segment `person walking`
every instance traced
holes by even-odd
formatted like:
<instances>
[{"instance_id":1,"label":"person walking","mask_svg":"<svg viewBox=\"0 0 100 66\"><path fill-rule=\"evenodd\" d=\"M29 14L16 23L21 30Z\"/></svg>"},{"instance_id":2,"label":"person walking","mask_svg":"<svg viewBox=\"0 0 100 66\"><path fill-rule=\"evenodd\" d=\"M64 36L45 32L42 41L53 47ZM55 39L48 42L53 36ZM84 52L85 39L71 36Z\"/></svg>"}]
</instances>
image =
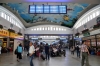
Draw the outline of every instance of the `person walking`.
<instances>
[{"instance_id":1,"label":"person walking","mask_svg":"<svg viewBox=\"0 0 100 66\"><path fill-rule=\"evenodd\" d=\"M49 46L50 45L46 44L45 48L46 60L47 60L51 59L49 58L50 54L49 56L50 53L49 52L50 48L49 50Z\"/></svg>"},{"instance_id":2,"label":"person walking","mask_svg":"<svg viewBox=\"0 0 100 66\"><path fill-rule=\"evenodd\" d=\"M0 53L1 55L1 51L2 47L0 45Z\"/></svg>"},{"instance_id":3,"label":"person walking","mask_svg":"<svg viewBox=\"0 0 100 66\"><path fill-rule=\"evenodd\" d=\"M22 59L22 51L23 51L21 43L20 43L18 47L17 48L17 60L19 63L19 59Z\"/></svg>"},{"instance_id":4,"label":"person walking","mask_svg":"<svg viewBox=\"0 0 100 66\"><path fill-rule=\"evenodd\" d=\"M75 48L73 45L70 50L71 50L71 54L75 55L74 54Z\"/></svg>"},{"instance_id":5,"label":"person walking","mask_svg":"<svg viewBox=\"0 0 100 66\"><path fill-rule=\"evenodd\" d=\"M30 45L29 51L30 61L30 66L34 66L33 61L32 61L34 56L35 50L35 49L32 42L31 41L29 45Z\"/></svg>"},{"instance_id":6,"label":"person walking","mask_svg":"<svg viewBox=\"0 0 100 66\"><path fill-rule=\"evenodd\" d=\"M81 51L82 53L82 57L81 66L84 66L84 62L86 59L86 66L89 66L88 56L89 52L86 44L83 40L82 42Z\"/></svg>"},{"instance_id":7,"label":"person walking","mask_svg":"<svg viewBox=\"0 0 100 66\"><path fill-rule=\"evenodd\" d=\"M81 58L80 57L80 48L78 44L76 47L77 57Z\"/></svg>"}]
</instances>

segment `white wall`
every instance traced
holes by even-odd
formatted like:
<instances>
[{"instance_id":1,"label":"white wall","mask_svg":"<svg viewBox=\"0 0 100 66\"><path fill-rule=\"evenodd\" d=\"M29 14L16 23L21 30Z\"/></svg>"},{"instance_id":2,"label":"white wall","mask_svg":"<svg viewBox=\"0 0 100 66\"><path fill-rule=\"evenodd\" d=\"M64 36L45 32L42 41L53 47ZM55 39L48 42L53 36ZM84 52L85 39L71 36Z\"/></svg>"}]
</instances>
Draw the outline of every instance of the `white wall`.
<instances>
[{"instance_id":1,"label":"white wall","mask_svg":"<svg viewBox=\"0 0 100 66\"><path fill-rule=\"evenodd\" d=\"M73 33L72 29L65 27L57 25L37 25L39 26L34 26L26 29L25 32L25 34L73 34ZM35 28L40 28L41 27L54 27L61 28L62 29L62 28L66 30L60 30L61 31L57 30L58 31L54 30L34 30ZM32 30L32 29L33 29L33 30Z\"/></svg>"},{"instance_id":2,"label":"white wall","mask_svg":"<svg viewBox=\"0 0 100 66\"><path fill-rule=\"evenodd\" d=\"M92 29L90 28L97 24L96 20L97 18L97 17L93 19L86 23L88 29ZM82 26L78 28L78 32L82 33L80 32L84 30L84 25L82 25ZM77 33L77 29L74 29L74 34ZM100 16L99 14L98 18Z\"/></svg>"},{"instance_id":3,"label":"white wall","mask_svg":"<svg viewBox=\"0 0 100 66\"><path fill-rule=\"evenodd\" d=\"M1 17L0 18L0 24L4 26L4 29L9 29L11 24L13 24ZM13 28L11 28L17 32L19 32L20 27L19 29L17 26L13 25ZM24 30L22 29L21 29L21 33L24 34Z\"/></svg>"},{"instance_id":4,"label":"white wall","mask_svg":"<svg viewBox=\"0 0 100 66\"><path fill-rule=\"evenodd\" d=\"M86 24L88 29L92 29L90 28L93 27L96 23L97 25L97 20L96 22L97 17L100 17L100 4L96 6L89 10L79 18L73 27L74 30L74 34L77 33L77 28L79 33L80 31L80 34L82 30L83 32L84 28L85 23Z\"/></svg>"},{"instance_id":5,"label":"white wall","mask_svg":"<svg viewBox=\"0 0 100 66\"><path fill-rule=\"evenodd\" d=\"M13 30L15 30L16 32L19 32L19 28L21 31L22 34L24 34L24 29L25 29L24 25L22 23L16 16L16 15L15 15L11 12L5 8L1 6L0 6L0 24L4 26L4 29L7 29L10 28L10 25L15 23L14 22L12 23L11 22L7 20L9 15L9 20L10 20L10 17L11 19L15 19L15 22L17 24L17 26L16 25L13 25ZM3 15L5 14L7 19L4 18L3 17L1 17L1 13L3 12L4 13ZM18 24L20 27L18 27ZM21 28L20 27L21 27Z\"/></svg>"}]
</instances>

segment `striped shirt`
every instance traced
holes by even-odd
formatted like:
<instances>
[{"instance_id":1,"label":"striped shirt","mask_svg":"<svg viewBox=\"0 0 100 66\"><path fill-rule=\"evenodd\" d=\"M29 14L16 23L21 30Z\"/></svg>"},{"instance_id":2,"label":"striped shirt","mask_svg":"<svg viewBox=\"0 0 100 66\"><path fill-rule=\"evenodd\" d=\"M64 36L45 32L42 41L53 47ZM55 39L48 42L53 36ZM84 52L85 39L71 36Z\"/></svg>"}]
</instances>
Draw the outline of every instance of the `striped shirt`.
<instances>
[{"instance_id":1,"label":"striped shirt","mask_svg":"<svg viewBox=\"0 0 100 66\"><path fill-rule=\"evenodd\" d=\"M81 52L88 52L88 50L87 45L83 44L81 46Z\"/></svg>"}]
</instances>

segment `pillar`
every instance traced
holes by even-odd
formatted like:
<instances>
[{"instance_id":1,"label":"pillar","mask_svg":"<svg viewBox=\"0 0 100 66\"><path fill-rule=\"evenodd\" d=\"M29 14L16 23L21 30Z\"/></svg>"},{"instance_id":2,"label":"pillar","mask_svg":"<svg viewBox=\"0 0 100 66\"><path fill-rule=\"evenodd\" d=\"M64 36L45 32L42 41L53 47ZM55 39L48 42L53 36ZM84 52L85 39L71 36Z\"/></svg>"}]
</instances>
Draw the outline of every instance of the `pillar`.
<instances>
[{"instance_id":1,"label":"pillar","mask_svg":"<svg viewBox=\"0 0 100 66\"><path fill-rule=\"evenodd\" d=\"M11 38L7 37L7 47L9 47L10 43L10 39Z\"/></svg>"}]
</instances>

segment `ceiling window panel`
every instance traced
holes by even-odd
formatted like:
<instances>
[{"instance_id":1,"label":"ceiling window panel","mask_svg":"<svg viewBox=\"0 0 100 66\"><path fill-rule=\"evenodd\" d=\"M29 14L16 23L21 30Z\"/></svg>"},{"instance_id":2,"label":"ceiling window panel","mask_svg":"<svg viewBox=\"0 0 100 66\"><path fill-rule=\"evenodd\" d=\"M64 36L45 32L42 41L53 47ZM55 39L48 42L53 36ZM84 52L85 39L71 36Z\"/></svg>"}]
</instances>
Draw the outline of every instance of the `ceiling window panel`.
<instances>
[{"instance_id":1,"label":"ceiling window panel","mask_svg":"<svg viewBox=\"0 0 100 66\"><path fill-rule=\"evenodd\" d=\"M56 26L56 31L58 31L58 28Z\"/></svg>"},{"instance_id":2,"label":"ceiling window panel","mask_svg":"<svg viewBox=\"0 0 100 66\"><path fill-rule=\"evenodd\" d=\"M93 14L93 18L97 17L96 16L94 12Z\"/></svg>"},{"instance_id":3,"label":"ceiling window panel","mask_svg":"<svg viewBox=\"0 0 100 66\"><path fill-rule=\"evenodd\" d=\"M90 17L91 21L93 17L91 14Z\"/></svg>"},{"instance_id":4,"label":"ceiling window panel","mask_svg":"<svg viewBox=\"0 0 100 66\"><path fill-rule=\"evenodd\" d=\"M53 30L52 26L51 28L51 32Z\"/></svg>"},{"instance_id":5,"label":"ceiling window panel","mask_svg":"<svg viewBox=\"0 0 100 66\"><path fill-rule=\"evenodd\" d=\"M14 24L13 22L14 26L15 24L15 20L13 19Z\"/></svg>"},{"instance_id":6,"label":"ceiling window panel","mask_svg":"<svg viewBox=\"0 0 100 66\"><path fill-rule=\"evenodd\" d=\"M90 21L89 15L88 17L88 21Z\"/></svg>"},{"instance_id":7,"label":"ceiling window panel","mask_svg":"<svg viewBox=\"0 0 100 66\"><path fill-rule=\"evenodd\" d=\"M99 15L99 11L97 11L96 14L97 17Z\"/></svg>"},{"instance_id":8,"label":"ceiling window panel","mask_svg":"<svg viewBox=\"0 0 100 66\"><path fill-rule=\"evenodd\" d=\"M59 28L59 31L61 31L61 28Z\"/></svg>"},{"instance_id":9,"label":"ceiling window panel","mask_svg":"<svg viewBox=\"0 0 100 66\"><path fill-rule=\"evenodd\" d=\"M16 21L16 26L18 26L17 22Z\"/></svg>"},{"instance_id":10,"label":"ceiling window panel","mask_svg":"<svg viewBox=\"0 0 100 66\"><path fill-rule=\"evenodd\" d=\"M1 12L1 17L5 18L4 17L4 13L2 12Z\"/></svg>"},{"instance_id":11,"label":"ceiling window panel","mask_svg":"<svg viewBox=\"0 0 100 66\"><path fill-rule=\"evenodd\" d=\"M0 15L1 17L1 13L2 13L0 10Z\"/></svg>"},{"instance_id":12,"label":"ceiling window panel","mask_svg":"<svg viewBox=\"0 0 100 66\"><path fill-rule=\"evenodd\" d=\"M47 30L47 27L45 27L45 30Z\"/></svg>"},{"instance_id":13,"label":"ceiling window panel","mask_svg":"<svg viewBox=\"0 0 100 66\"><path fill-rule=\"evenodd\" d=\"M44 30L44 27L42 27L42 30Z\"/></svg>"},{"instance_id":14,"label":"ceiling window panel","mask_svg":"<svg viewBox=\"0 0 100 66\"><path fill-rule=\"evenodd\" d=\"M41 27L39 29L41 32Z\"/></svg>"},{"instance_id":15,"label":"ceiling window panel","mask_svg":"<svg viewBox=\"0 0 100 66\"><path fill-rule=\"evenodd\" d=\"M81 23L79 23L79 28L81 25Z\"/></svg>"},{"instance_id":16,"label":"ceiling window panel","mask_svg":"<svg viewBox=\"0 0 100 66\"><path fill-rule=\"evenodd\" d=\"M40 28L37 28L37 32L39 29Z\"/></svg>"},{"instance_id":17,"label":"ceiling window panel","mask_svg":"<svg viewBox=\"0 0 100 66\"><path fill-rule=\"evenodd\" d=\"M8 15L7 19L9 22L10 18L9 20L9 15Z\"/></svg>"},{"instance_id":18,"label":"ceiling window panel","mask_svg":"<svg viewBox=\"0 0 100 66\"><path fill-rule=\"evenodd\" d=\"M83 25L83 21L82 20L81 25Z\"/></svg>"},{"instance_id":19,"label":"ceiling window panel","mask_svg":"<svg viewBox=\"0 0 100 66\"><path fill-rule=\"evenodd\" d=\"M4 18L7 19L7 16L4 12Z\"/></svg>"},{"instance_id":20,"label":"ceiling window panel","mask_svg":"<svg viewBox=\"0 0 100 66\"><path fill-rule=\"evenodd\" d=\"M53 27L53 30L55 30L55 27Z\"/></svg>"},{"instance_id":21,"label":"ceiling window panel","mask_svg":"<svg viewBox=\"0 0 100 66\"><path fill-rule=\"evenodd\" d=\"M36 31L36 28L34 28L34 31Z\"/></svg>"},{"instance_id":22,"label":"ceiling window panel","mask_svg":"<svg viewBox=\"0 0 100 66\"><path fill-rule=\"evenodd\" d=\"M64 30L62 27L62 32Z\"/></svg>"},{"instance_id":23,"label":"ceiling window panel","mask_svg":"<svg viewBox=\"0 0 100 66\"><path fill-rule=\"evenodd\" d=\"M49 26L48 29L49 30L50 30Z\"/></svg>"},{"instance_id":24,"label":"ceiling window panel","mask_svg":"<svg viewBox=\"0 0 100 66\"><path fill-rule=\"evenodd\" d=\"M13 19L11 17L11 21L14 25Z\"/></svg>"}]
</instances>

